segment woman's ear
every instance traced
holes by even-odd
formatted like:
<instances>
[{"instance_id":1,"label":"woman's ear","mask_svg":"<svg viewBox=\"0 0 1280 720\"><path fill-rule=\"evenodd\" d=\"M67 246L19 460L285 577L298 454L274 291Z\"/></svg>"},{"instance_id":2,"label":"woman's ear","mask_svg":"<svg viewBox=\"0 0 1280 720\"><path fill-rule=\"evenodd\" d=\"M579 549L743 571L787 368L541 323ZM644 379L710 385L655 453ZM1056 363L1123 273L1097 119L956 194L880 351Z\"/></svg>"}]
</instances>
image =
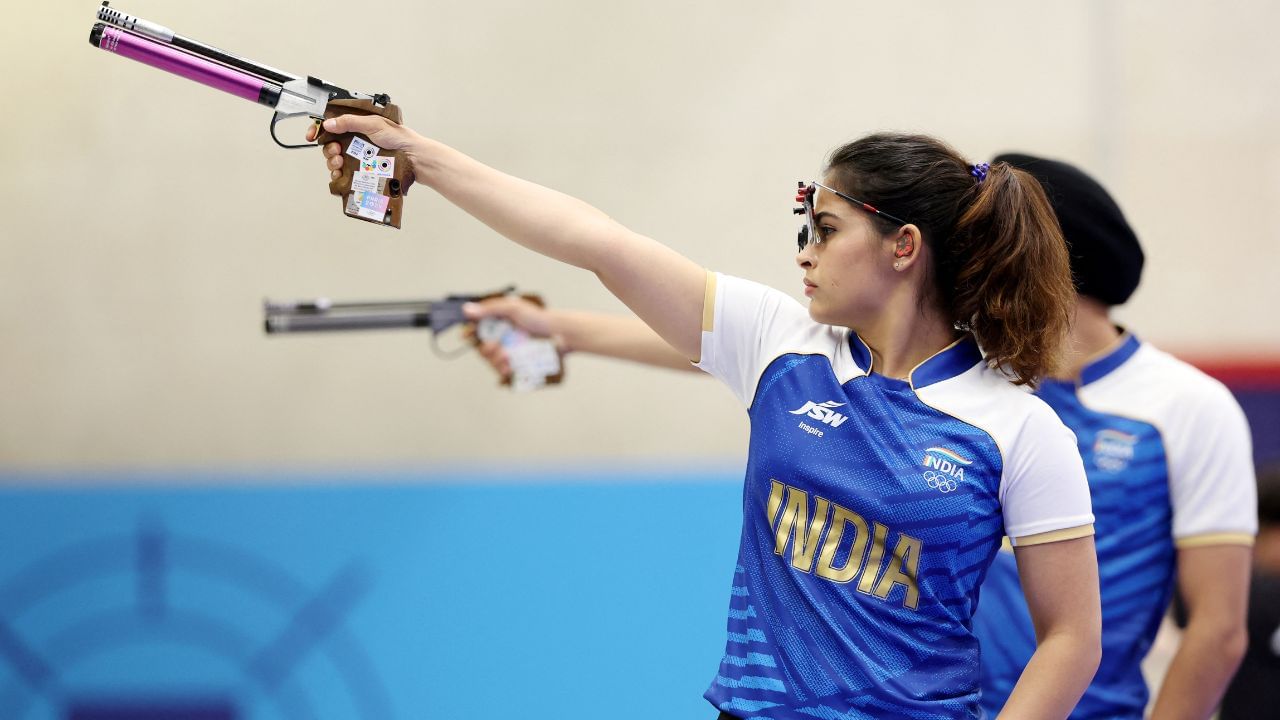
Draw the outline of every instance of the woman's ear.
<instances>
[{"instance_id":1,"label":"woman's ear","mask_svg":"<svg viewBox=\"0 0 1280 720\"><path fill-rule=\"evenodd\" d=\"M922 245L919 228L913 224L908 224L901 227L893 239L894 245L894 257L893 268L897 271L904 271L911 267L921 255L921 249Z\"/></svg>"}]
</instances>

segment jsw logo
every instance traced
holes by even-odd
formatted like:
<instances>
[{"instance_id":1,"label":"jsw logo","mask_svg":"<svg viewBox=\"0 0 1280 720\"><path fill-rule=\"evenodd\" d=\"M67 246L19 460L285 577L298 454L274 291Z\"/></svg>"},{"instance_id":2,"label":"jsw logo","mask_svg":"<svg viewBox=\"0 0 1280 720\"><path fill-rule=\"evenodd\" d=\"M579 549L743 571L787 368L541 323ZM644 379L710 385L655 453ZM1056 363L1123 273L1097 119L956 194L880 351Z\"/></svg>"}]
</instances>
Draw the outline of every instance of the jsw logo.
<instances>
[{"instance_id":1,"label":"jsw logo","mask_svg":"<svg viewBox=\"0 0 1280 720\"><path fill-rule=\"evenodd\" d=\"M846 416L835 412L831 409L844 405L844 403L838 403L832 400L820 404L810 401L800 408L789 412L795 415L806 415L828 425L833 428L837 427L849 418Z\"/></svg>"}]
</instances>

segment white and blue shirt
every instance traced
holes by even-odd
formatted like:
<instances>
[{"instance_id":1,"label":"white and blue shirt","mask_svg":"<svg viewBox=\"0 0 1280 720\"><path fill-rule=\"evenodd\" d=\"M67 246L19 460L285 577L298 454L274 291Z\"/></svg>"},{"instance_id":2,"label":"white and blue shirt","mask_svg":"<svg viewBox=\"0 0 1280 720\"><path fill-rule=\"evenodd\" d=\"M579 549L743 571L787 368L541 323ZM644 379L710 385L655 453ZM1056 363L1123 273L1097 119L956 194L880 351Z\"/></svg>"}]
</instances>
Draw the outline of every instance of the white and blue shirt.
<instances>
[{"instance_id":1,"label":"white and blue shirt","mask_svg":"<svg viewBox=\"0 0 1280 720\"><path fill-rule=\"evenodd\" d=\"M807 719L978 717L979 713L979 645L970 628L980 582L1006 533L1019 545L1088 536L1093 522L1086 482L1074 438L1046 404L988 367L972 337L964 337L915 368L906 381L875 374L869 349L851 330L815 323L802 305L781 292L737 278L709 273L699 366L727 384L748 409L752 432L744 490L744 523L730 603L726 654L706 697L718 708L743 718Z\"/></svg>"},{"instance_id":2,"label":"white and blue shirt","mask_svg":"<svg viewBox=\"0 0 1280 720\"><path fill-rule=\"evenodd\" d=\"M1126 334L1107 352L1084 367L1078 382L1044 380L1037 393L1075 433L1088 477L1096 519L1096 548L1099 562L1103 628L1101 665L1071 718L1142 718L1149 696L1139 665L1151 646L1172 592L1177 547L1251 543L1257 529L1255 482L1247 421L1227 388L1188 365ZM982 644L983 705L993 717L1003 705L1037 644L1012 553L1000 553L985 580L974 629Z\"/></svg>"}]
</instances>

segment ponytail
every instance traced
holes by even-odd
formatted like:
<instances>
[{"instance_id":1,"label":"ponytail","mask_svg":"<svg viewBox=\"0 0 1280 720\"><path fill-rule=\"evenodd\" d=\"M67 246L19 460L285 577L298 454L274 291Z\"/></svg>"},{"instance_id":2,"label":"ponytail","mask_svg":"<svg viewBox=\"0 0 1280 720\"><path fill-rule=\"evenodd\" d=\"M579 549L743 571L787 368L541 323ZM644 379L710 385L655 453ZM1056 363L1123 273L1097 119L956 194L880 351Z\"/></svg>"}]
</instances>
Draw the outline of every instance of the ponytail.
<instances>
[{"instance_id":1,"label":"ponytail","mask_svg":"<svg viewBox=\"0 0 1280 720\"><path fill-rule=\"evenodd\" d=\"M1068 253L1056 218L1042 188L1032 176L1003 162L992 165L985 180L978 184L974 199L957 220L955 233L947 249L955 277L950 305L958 324L967 326L983 349L989 363L1009 374L1016 384L1034 385L1037 378L1057 368L1061 346L1067 331L1075 295L1071 279Z\"/></svg>"},{"instance_id":2,"label":"ponytail","mask_svg":"<svg viewBox=\"0 0 1280 720\"><path fill-rule=\"evenodd\" d=\"M924 135L876 133L834 150L827 169L838 188L877 207L885 208L919 227L924 242L934 251L925 301L933 302L957 329L973 332L990 365L1006 373L1015 384L1034 386L1038 378L1056 369L1075 299L1066 245L1056 218L1043 190L1032 176L1000 161L981 172L943 142ZM897 226L878 215L872 219L887 234Z\"/></svg>"}]
</instances>

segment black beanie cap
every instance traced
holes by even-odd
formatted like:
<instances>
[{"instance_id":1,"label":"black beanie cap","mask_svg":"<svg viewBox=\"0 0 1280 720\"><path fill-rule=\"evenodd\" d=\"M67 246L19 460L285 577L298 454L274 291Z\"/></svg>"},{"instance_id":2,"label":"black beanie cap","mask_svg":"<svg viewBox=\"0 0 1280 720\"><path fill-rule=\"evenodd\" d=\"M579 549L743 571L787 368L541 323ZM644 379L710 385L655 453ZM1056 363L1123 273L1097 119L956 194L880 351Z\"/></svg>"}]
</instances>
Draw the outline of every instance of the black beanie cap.
<instances>
[{"instance_id":1,"label":"black beanie cap","mask_svg":"<svg viewBox=\"0 0 1280 720\"><path fill-rule=\"evenodd\" d=\"M1096 299L1110 306L1124 304L1138 287L1144 262L1144 255L1137 237L1116 202L1099 183L1079 169L1067 163L1018 153L1005 153L996 157L993 162L1004 162L1033 176L1042 186L1057 217L1069 249L1072 273L1079 293Z\"/></svg>"}]
</instances>

